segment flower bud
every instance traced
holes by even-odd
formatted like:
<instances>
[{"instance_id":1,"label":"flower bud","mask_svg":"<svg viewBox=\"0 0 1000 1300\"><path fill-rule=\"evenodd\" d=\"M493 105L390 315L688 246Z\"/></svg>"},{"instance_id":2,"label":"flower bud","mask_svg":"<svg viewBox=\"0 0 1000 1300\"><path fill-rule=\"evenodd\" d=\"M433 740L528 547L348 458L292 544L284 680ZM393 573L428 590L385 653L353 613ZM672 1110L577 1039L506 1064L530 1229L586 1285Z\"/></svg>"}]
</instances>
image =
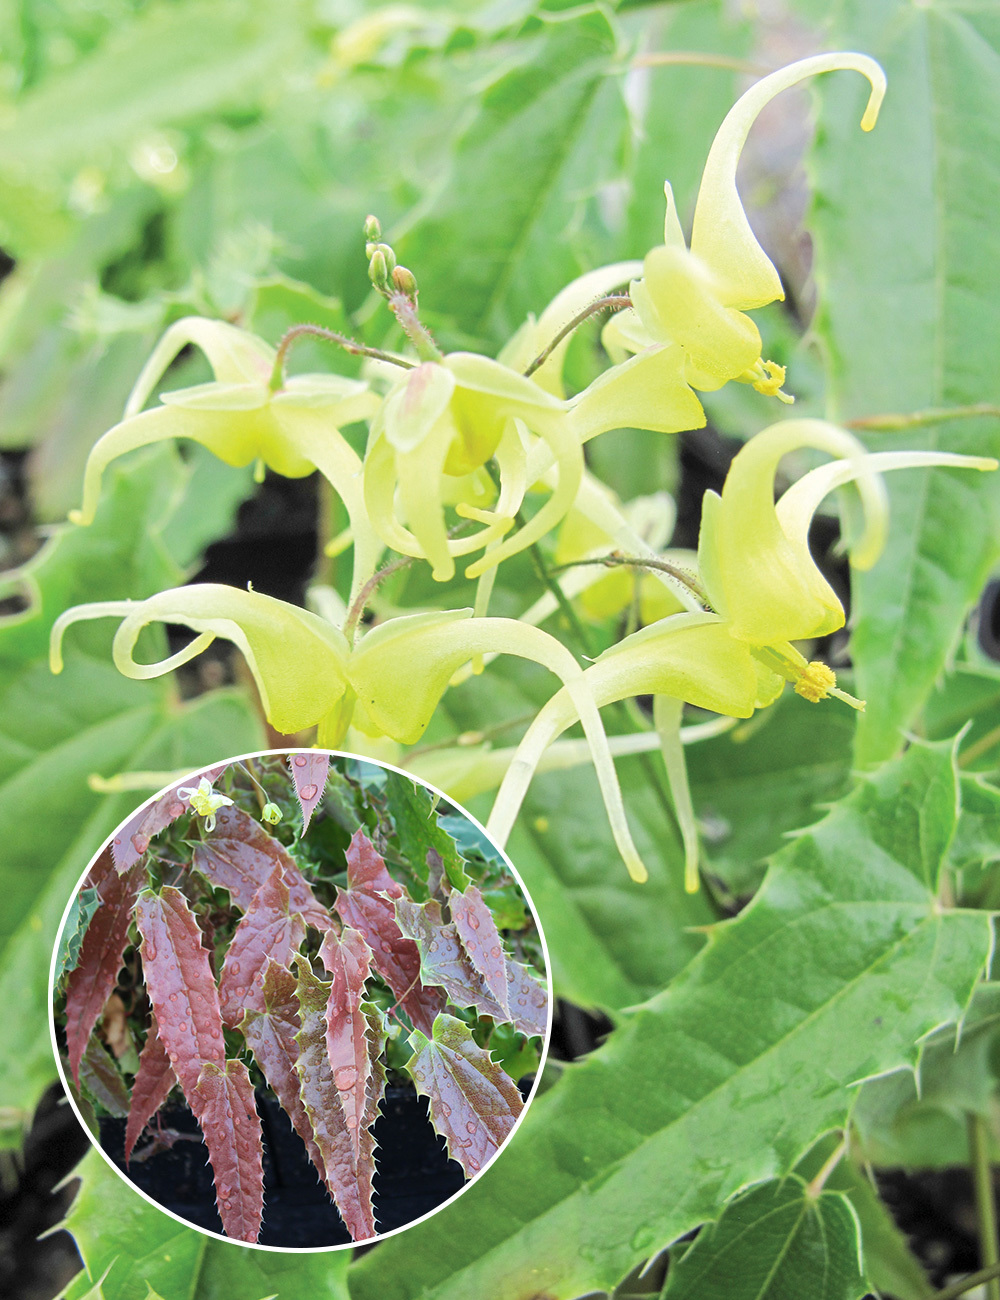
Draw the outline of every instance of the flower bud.
<instances>
[{"instance_id":1,"label":"flower bud","mask_svg":"<svg viewBox=\"0 0 1000 1300\"><path fill-rule=\"evenodd\" d=\"M418 291L416 279L411 271L406 267L397 265L392 272L392 280L396 289L410 298L415 298Z\"/></svg>"},{"instance_id":2,"label":"flower bud","mask_svg":"<svg viewBox=\"0 0 1000 1300\"><path fill-rule=\"evenodd\" d=\"M275 825L281 821L282 817L282 813L280 807L272 802L267 802L261 811L261 820L271 825Z\"/></svg>"},{"instance_id":3,"label":"flower bud","mask_svg":"<svg viewBox=\"0 0 1000 1300\"><path fill-rule=\"evenodd\" d=\"M364 233L366 241L379 241L381 238L381 228L380 223L374 215L369 214L365 219L364 226Z\"/></svg>"},{"instance_id":4,"label":"flower bud","mask_svg":"<svg viewBox=\"0 0 1000 1300\"><path fill-rule=\"evenodd\" d=\"M376 246L370 258L368 275L375 289L386 290L388 281L388 270L385 257L380 247Z\"/></svg>"}]
</instances>

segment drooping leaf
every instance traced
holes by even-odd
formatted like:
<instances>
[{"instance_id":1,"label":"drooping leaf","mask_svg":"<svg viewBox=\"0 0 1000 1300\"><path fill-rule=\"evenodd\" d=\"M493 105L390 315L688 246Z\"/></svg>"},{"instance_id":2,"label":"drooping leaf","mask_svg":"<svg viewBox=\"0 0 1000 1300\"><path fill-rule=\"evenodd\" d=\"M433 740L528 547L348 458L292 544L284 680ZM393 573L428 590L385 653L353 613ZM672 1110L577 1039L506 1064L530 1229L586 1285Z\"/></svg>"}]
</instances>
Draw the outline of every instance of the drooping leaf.
<instances>
[{"instance_id":1,"label":"drooping leaf","mask_svg":"<svg viewBox=\"0 0 1000 1300\"><path fill-rule=\"evenodd\" d=\"M90 1035L79 1065L79 1082L93 1100L97 1102L112 1116L123 1117L129 1112L129 1093L118 1066L97 1035Z\"/></svg>"},{"instance_id":2,"label":"drooping leaf","mask_svg":"<svg viewBox=\"0 0 1000 1300\"><path fill-rule=\"evenodd\" d=\"M249 909L254 895L278 865L288 888L290 909L301 914L306 923L324 931L335 924L329 913L317 900L295 861L281 843L270 835L264 826L239 808L227 807L216 813L216 826L195 846L192 865L213 884L228 889L235 904L245 911Z\"/></svg>"},{"instance_id":3,"label":"drooping leaf","mask_svg":"<svg viewBox=\"0 0 1000 1300\"><path fill-rule=\"evenodd\" d=\"M883 63L890 87L877 126L867 137L856 130L863 90L849 76L825 77L817 84L823 110L810 161L817 196L810 222L815 242L819 308L812 328L821 336L830 379L832 414L841 419L1000 401L1000 379L992 360L1000 346L1000 324L995 307L1000 286L1000 230L982 217L1000 204L1000 173L981 164L1000 148L1000 22L995 12L974 5L914 6L903 0L841 0L820 9L833 47L862 49ZM852 652L858 693L869 703L858 725L856 759L866 765L893 754L944 667L966 615L1000 553L1000 475L933 469L888 476L892 520L886 551L872 571L854 574L852 582ZM938 423L905 432L907 444L995 456L1000 442L995 418ZM900 432L870 435L870 445L887 449L899 446Z\"/></svg>"},{"instance_id":4,"label":"drooping leaf","mask_svg":"<svg viewBox=\"0 0 1000 1300\"><path fill-rule=\"evenodd\" d=\"M124 1147L124 1160L127 1164L137 1141L150 1119L164 1103L177 1080L166 1049L158 1033L155 1013L151 1021L139 1060L139 1068L133 1084L126 1128Z\"/></svg>"},{"instance_id":5,"label":"drooping leaf","mask_svg":"<svg viewBox=\"0 0 1000 1300\"><path fill-rule=\"evenodd\" d=\"M263 1153L261 1127L247 1067L241 1060L228 1060L223 1068L210 1061L203 1066L192 1103L206 1141L213 1170L219 1212L226 1235L236 1240L257 1242L263 1215Z\"/></svg>"},{"instance_id":6,"label":"drooping leaf","mask_svg":"<svg viewBox=\"0 0 1000 1300\"><path fill-rule=\"evenodd\" d=\"M330 756L327 752L314 751L291 755L288 760L296 795L303 816L302 836L306 834L314 809L323 796L329 770Z\"/></svg>"},{"instance_id":7,"label":"drooping leaf","mask_svg":"<svg viewBox=\"0 0 1000 1300\"><path fill-rule=\"evenodd\" d=\"M196 1090L203 1065L211 1063L224 1070L225 1054L218 992L197 921L181 891L166 885L159 895L147 890L139 895L136 905L136 923L142 939L141 952L145 984L157 1021L158 1035L168 1055L173 1070L197 1117Z\"/></svg>"},{"instance_id":8,"label":"drooping leaf","mask_svg":"<svg viewBox=\"0 0 1000 1300\"><path fill-rule=\"evenodd\" d=\"M361 932L372 951L376 968L388 984L415 1027L429 1031L435 1015L443 1007L443 998L437 990L425 987L420 980L420 956L416 944L401 933L394 913L394 900L404 897L404 890L389 874L381 857L360 828L354 835L347 850L348 890L338 889L336 910L346 923Z\"/></svg>"},{"instance_id":9,"label":"drooping leaf","mask_svg":"<svg viewBox=\"0 0 1000 1300\"><path fill-rule=\"evenodd\" d=\"M282 1252L251 1250L210 1238L204 1232L184 1226L143 1199L93 1151L77 1172L83 1181L66 1221L82 1254L85 1268L68 1286L65 1300L80 1300L100 1278L104 1300L136 1300L149 1284L166 1300L229 1300L233 1296L256 1300L348 1300L344 1276L350 1252Z\"/></svg>"},{"instance_id":10,"label":"drooping leaf","mask_svg":"<svg viewBox=\"0 0 1000 1300\"><path fill-rule=\"evenodd\" d=\"M273 961L266 959L261 981L263 1009L248 1009L239 1026L261 1070L306 1147L311 1160L322 1178L326 1181L326 1171L322 1154L316 1143L311 1123L300 1093L300 1079L295 1067L300 1051L296 1037L302 1026L299 1018L295 974Z\"/></svg>"},{"instance_id":11,"label":"drooping leaf","mask_svg":"<svg viewBox=\"0 0 1000 1300\"><path fill-rule=\"evenodd\" d=\"M980 912L943 908L930 888L926 850L946 844L958 805L934 797L920 825L925 796L950 777L957 791L951 748L930 747L937 761L930 771L923 746L903 757L856 791L776 855L759 895L735 920L714 928L708 946L664 992L627 1014L602 1047L561 1076L557 1084L533 1103L503 1160L451 1207L408 1231L404 1243L385 1242L352 1268L356 1300L452 1300L484 1290L497 1300L513 1300L541 1290L559 1299L615 1285L633 1266L718 1212L719 1203L742 1187L784 1174L819 1136L846 1123L858 1081L915 1063L921 1035L960 1017L992 948L989 918ZM608 1079L614 1079L614 1105L608 1105Z\"/></svg>"},{"instance_id":12,"label":"drooping leaf","mask_svg":"<svg viewBox=\"0 0 1000 1300\"><path fill-rule=\"evenodd\" d=\"M116 983L127 942L133 907L143 882L137 868L122 877L113 870L111 855L106 849L89 873L88 882L97 890L99 905L83 939L79 961L66 982L66 1033L70 1067L75 1079L79 1082L79 1064L91 1033Z\"/></svg>"},{"instance_id":13,"label":"drooping leaf","mask_svg":"<svg viewBox=\"0 0 1000 1300\"><path fill-rule=\"evenodd\" d=\"M376 1229L372 1202L372 1178L374 1171L374 1137L371 1130L384 1087L384 1075L377 1065L372 1080L372 1096L361 1126L360 1154L356 1159L353 1138L347 1127L339 1089L331 1071L326 1042L326 1010L331 986L313 976L303 958L296 958L298 1013L301 1027L296 1036L299 1054L295 1067L300 1083L300 1093L326 1173L326 1183L352 1239L362 1241L375 1235Z\"/></svg>"},{"instance_id":14,"label":"drooping leaf","mask_svg":"<svg viewBox=\"0 0 1000 1300\"><path fill-rule=\"evenodd\" d=\"M411 1038L414 1052L406 1067L419 1093L428 1097L430 1118L436 1130L445 1140L449 1154L461 1164L467 1176L473 1177L493 1158L511 1132L524 1104L516 1085L477 1043L465 1023L443 1012L436 1017L430 1039L416 1030Z\"/></svg>"},{"instance_id":15,"label":"drooping leaf","mask_svg":"<svg viewBox=\"0 0 1000 1300\"><path fill-rule=\"evenodd\" d=\"M453 889L448 898L450 912L459 938L473 967L480 976L485 986L504 1011L504 1018L508 1018L506 962L501 940L493 917L478 888L471 885L460 893Z\"/></svg>"},{"instance_id":16,"label":"drooping leaf","mask_svg":"<svg viewBox=\"0 0 1000 1300\"><path fill-rule=\"evenodd\" d=\"M146 852L153 837L189 810L189 806L177 791L186 784L184 779L167 790L147 807L141 809L124 825L112 840L112 851L117 871L122 874ZM211 786L226 769L227 764L221 764L200 773Z\"/></svg>"},{"instance_id":17,"label":"drooping leaf","mask_svg":"<svg viewBox=\"0 0 1000 1300\"><path fill-rule=\"evenodd\" d=\"M235 930L225 958L219 982L219 998L224 1023L231 1028L237 1024L244 1010L264 1010L262 976L265 964L270 959L282 966L288 966L293 952L297 950L305 936L306 927L300 913L289 911L289 890L282 867L279 863L256 892Z\"/></svg>"},{"instance_id":18,"label":"drooping leaf","mask_svg":"<svg viewBox=\"0 0 1000 1300\"><path fill-rule=\"evenodd\" d=\"M333 930L327 932L320 950L320 957L331 976L330 992L325 1014L327 1050L334 1081L339 1091L346 1127L352 1139L355 1160L359 1159L369 1093L377 1063L372 1058L374 1049L381 1050L381 1043L374 1043L369 1034L369 1024L362 1007L365 982L371 974L373 955L367 942L357 930L345 926L339 937Z\"/></svg>"},{"instance_id":19,"label":"drooping leaf","mask_svg":"<svg viewBox=\"0 0 1000 1300\"><path fill-rule=\"evenodd\" d=\"M99 904L99 894L95 888L82 888L73 898L67 918L60 935L55 977L55 982L58 986L67 974L75 968L79 961L82 942L90 921Z\"/></svg>"},{"instance_id":20,"label":"drooping leaf","mask_svg":"<svg viewBox=\"0 0 1000 1300\"><path fill-rule=\"evenodd\" d=\"M807 1295L813 1300L862 1300L868 1290L860 1268L859 1225L848 1198L842 1193L825 1190L812 1196L804 1180L794 1173L783 1179L766 1181L727 1204L718 1221L705 1227L684 1255L671 1265L660 1300L781 1300L786 1296Z\"/></svg>"},{"instance_id":21,"label":"drooping leaf","mask_svg":"<svg viewBox=\"0 0 1000 1300\"><path fill-rule=\"evenodd\" d=\"M454 888L462 888L467 880L463 860L453 837L439 822L431 793L427 788L405 775L390 771L386 775L385 792L386 806L399 841L401 855L411 866L417 878L426 883L430 875L446 879Z\"/></svg>"}]
</instances>

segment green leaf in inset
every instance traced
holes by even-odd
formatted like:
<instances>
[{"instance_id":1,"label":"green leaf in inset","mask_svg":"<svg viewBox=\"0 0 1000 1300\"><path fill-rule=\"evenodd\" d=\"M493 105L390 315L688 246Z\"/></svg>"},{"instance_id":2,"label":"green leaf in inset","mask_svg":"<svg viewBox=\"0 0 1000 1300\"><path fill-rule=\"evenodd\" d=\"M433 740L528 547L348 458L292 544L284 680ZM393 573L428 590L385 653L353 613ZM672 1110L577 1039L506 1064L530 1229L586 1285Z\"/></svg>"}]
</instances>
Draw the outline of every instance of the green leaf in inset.
<instances>
[{"instance_id":1,"label":"green leaf in inset","mask_svg":"<svg viewBox=\"0 0 1000 1300\"><path fill-rule=\"evenodd\" d=\"M425 786L401 774L390 771L386 775L385 792L386 808L392 820L402 856L418 880L427 883L430 874L442 875L453 887L461 889L468 881L462 857L451 834L439 824L436 809L436 799Z\"/></svg>"},{"instance_id":2,"label":"green leaf in inset","mask_svg":"<svg viewBox=\"0 0 1000 1300\"><path fill-rule=\"evenodd\" d=\"M868 1292L860 1267L859 1225L849 1199L842 1193L825 1190L813 1196L802 1178L793 1173L782 1180L770 1180L746 1192L727 1205L718 1221L704 1227L692 1246L670 1268L660 1300L780 1300L793 1296L809 1296L811 1300L860 1300Z\"/></svg>"},{"instance_id":3,"label":"green leaf in inset","mask_svg":"<svg viewBox=\"0 0 1000 1300\"><path fill-rule=\"evenodd\" d=\"M79 957L81 944L90 920L97 908L99 901L96 889L83 889L74 896L63 928L60 935L58 954L56 960L55 983L59 984L64 977L76 967Z\"/></svg>"},{"instance_id":4,"label":"green leaf in inset","mask_svg":"<svg viewBox=\"0 0 1000 1300\"><path fill-rule=\"evenodd\" d=\"M819 308L815 324L828 359L833 417L846 418L1000 401L1000 375L994 361L1000 349L1000 228L988 215L1000 206L1000 170L982 165L1000 151L1000 12L979 4L915 5L906 0L840 0L834 7L820 6L832 48L861 48L885 66L889 89L876 128L866 137L857 130L864 93L854 77L829 75L817 84L823 107L811 161L817 196L810 224L814 234ZM970 606L1000 553L1000 475L933 469L893 474L888 485L893 510L888 545L874 570L853 574L852 651L858 692L869 704L858 725L856 758L866 765L892 754L939 676ZM872 447L926 446L996 456L1000 441L998 421L979 418L870 437Z\"/></svg>"},{"instance_id":5,"label":"green leaf in inset","mask_svg":"<svg viewBox=\"0 0 1000 1300\"><path fill-rule=\"evenodd\" d=\"M152 1207L94 1151L77 1171L83 1182L66 1220L83 1257L85 1271L77 1276L65 1291L66 1300L81 1300L101 1277L103 1300L134 1300L148 1284L165 1300L257 1300L347 1300L345 1273L348 1262L347 1252L268 1252L215 1240Z\"/></svg>"},{"instance_id":6,"label":"green leaf in inset","mask_svg":"<svg viewBox=\"0 0 1000 1300\"><path fill-rule=\"evenodd\" d=\"M503 1300L543 1291L559 1299L611 1287L637 1263L718 1212L719 1204L747 1185L782 1176L823 1133L845 1126L860 1080L917 1064L921 1037L961 1016L992 948L991 921L984 913L944 909L927 884L929 847L946 846L958 812L935 792L956 781L951 746L915 747L873 784L869 781L776 855L760 892L736 920L714 927L707 947L663 993L628 1012L602 1048L575 1065L533 1104L504 1159L458 1201L396 1242L383 1243L353 1268L355 1300L452 1300L482 1291ZM927 802L922 836L912 833Z\"/></svg>"}]
</instances>

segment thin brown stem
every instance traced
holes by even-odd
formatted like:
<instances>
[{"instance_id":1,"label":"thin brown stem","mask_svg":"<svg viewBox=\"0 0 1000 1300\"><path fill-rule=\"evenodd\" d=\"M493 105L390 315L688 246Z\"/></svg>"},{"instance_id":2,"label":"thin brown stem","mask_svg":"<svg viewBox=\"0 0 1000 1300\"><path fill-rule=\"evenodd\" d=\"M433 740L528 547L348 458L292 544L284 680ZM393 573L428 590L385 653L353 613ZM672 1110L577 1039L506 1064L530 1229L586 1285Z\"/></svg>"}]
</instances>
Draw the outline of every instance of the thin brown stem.
<instances>
[{"instance_id":1,"label":"thin brown stem","mask_svg":"<svg viewBox=\"0 0 1000 1300\"><path fill-rule=\"evenodd\" d=\"M858 418L841 422L845 427L872 432L895 431L947 422L962 419L990 417L1000 419L1000 406L985 403L953 407L931 408L910 413L891 413Z\"/></svg>"},{"instance_id":2,"label":"thin brown stem","mask_svg":"<svg viewBox=\"0 0 1000 1300\"><path fill-rule=\"evenodd\" d=\"M580 325L595 314L606 309L620 310L631 305L631 299L628 294L613 294L603 296L590 304L575 315L555 336L542 352L538 354L524 372L525 377L531 377L548 359L561 342Z\"/></svg>"},{"instance_id":3,"label":"thin brown stem","mask_svg":"<svg viewBox=\"0 0 1000 1300\"><path fill-rule=\"evenodd\" d=\"M393 574L413 563L413 557L402 555L391 561L376 571L360 589L345 618L342 631L349 643L353 643L356 628L371 596L381 583Z\"/></svg>"},{"instance_id":4,"label":"thin brown stem","mask_svg":"<svg viewBox=\"0 0 1000 1300\"><path fill-rule=\"evenodd\" d=\"M608 567L626 567L645 568L668 574L684 585L703 603L707 603L706 593L691 573L667 561L650 557L631 557L614 552L607 555L566 562L553 568L552 572L557 573L569 568L598 564Z\"/></svg>"},{"instance_id":5,"label":"thin brown stem","mask_svg":"<svg viewBox=\"0 0 1000 1300\"><path fill-rule=\"evenodd\" d=\"M387 301L397 320L414 346L422 362L442 362L444 357L430 333L420 320L417 311L415 299L400 291L387 293Z\"/></svg>"},{"instance_id":6,"label":"thin brown stem","mask_svg":"<svg viewBox=\"0 0 1000 1300\"><path fill-rule=\"evenodd\" d=\"M283 386L285 365L289 351L296 340L304 336L315 337L337 344L353 355L365 356L388 362L406 369L413 369L413 363L377 348L367 346L343 334L310 323L303 323L292 326L281 339L278 346L270 382L271 391L277 391Z\"/></svg>"}]
</instances>

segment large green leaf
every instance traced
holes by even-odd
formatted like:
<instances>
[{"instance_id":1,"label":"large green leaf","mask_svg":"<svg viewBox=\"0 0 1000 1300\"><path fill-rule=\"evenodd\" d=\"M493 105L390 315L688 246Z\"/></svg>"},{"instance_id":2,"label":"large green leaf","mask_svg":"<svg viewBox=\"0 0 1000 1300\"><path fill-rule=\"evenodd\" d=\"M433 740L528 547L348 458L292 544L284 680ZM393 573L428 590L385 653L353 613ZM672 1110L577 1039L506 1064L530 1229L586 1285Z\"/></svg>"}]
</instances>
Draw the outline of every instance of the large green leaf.
<instances>
[{"instance_id":1,"label":"large green leaf","mask_svg":"<svg viewBox=\"0 0 1000 1300\"><path fill-rule=\"evenodd\" d=\"M616 53L616 35L605 12L592 7L567 14L542 14L540 25L510 48L509 61L481 96L471 121L454 147L450 172L421 208L421 215L396 242L397 253L427 287L422 299L430 309L451 314L460 331L501 344L531 310L540 311L567 281L594 264L601 233L588 229L595 221L593 200L599 185L613 174L626 136L627 117L618 84L608 76Z\"/></svg>"},{"instance_id":2,"label":"large green leaf","mask_svg":"<svg viewBox=\"0 0 1000 1300\"><path fill-rule=\"evenodd\" d=\"M703 1220L717 1216L719 1204L748 1184L781 1175L820 1134L844 1124L859 1080L915 1064L920 1036L960 1016L991 949L991 926L986 914L941 908L933 885L957 817L957 783L950 748L912 748L778 854L758 896L736 920L714 928L710 944L665 991L630 1013L601 1049L569 1071L534 1104L504 1158L456 1203L397 1242L380 1245L353 1268L352 1293L360 1300L446 1299L486 1293L498 1300L544 1291L559 1299L613 1284L638 1262Z\"/></svg>"},{"instance_id":3,"label":"large green leaf","mask_svg":"<svg viewBox=\"0 0 1000 1300\"><path fill-rule=\"evenodd\" d=\"M66 1300L81 1300L99 1280L101 1300L139 1300L147 1285L165 1300L271 1300L345 1300L344 1275L349 1257L347 1252L278 1252L253 1249L218 1239L184 1226L146 1201L95 1153L91 1153L81 1168L82 1184L65 1224L72 1231L83 1258L85 1271L77 1276L64 1293Z\"/></svg>"},{"instance_id":4,"label":"large green leaf","mask_svg":"<svg viewBox=\"0 0 1000 1300\"><path fill-rule=\"evenodd\" d=\"M1000 227L991 217L1000 205L1000 170L990 164L1000 148L1000 10L971 0L914 4L906 0L842 0L833 8L815 6L828 21L827 39L833 48L858 48L880 59L890 87L877 126L868 138L857 130L864 89L853 76L826 77L820 84L824 107L812 157L817 196L813 218L820 309L816 324L830 366L830 412L840 419L1000 400L1000 375L994 362L1000 348ZM869 706L858 727L857 758L866 765L893 753L938 676L969 608L1000 552L1000 475L934 470L891 475L892 522L888 549L872 572L855 575L853 649L858 687ZM928 446L995 455L1000 447L999 422L981 419L871 437L873 447Z\"/></svg>"},{"instance_id":5,"label":"large green leaf","mask_svg":"<svg viewBox=\"0 0 1000 1300\"><path fill-rule=\"evenodd\" d=\"M262 730L243 697L226 690L181 706L170 682L138 683L121 678L108 655L109 628L95 623L69 632L64 674L53 677L48 668L48 633L55 616L68 605L87 599L139 597L177 581L182 573L162 544L161 533L180 502L191 475L172 450L160 448L113 470L97 519L89 528L65 528L22 572L23 585L34 600L26 613L0 624L0 715L0 833L5 847L0 877L4 903L0 942L0 994L12 1011L5 1026L0 1098L9 1125L27 1116L55 1069L47 1032L48 969L60 916L93 852L144 797L143 793L99 794L87 782L92 774L107 778L120 772L194 767L260 745Z\"/></svg>"},{"instance_id":6,"label":"large green leaf","mask_svg":"<svg viewBox=\"0 0 1000 1300\"><path fill-rule=\"evenodd\" d=\"M799 1175L762 1183L729 1203L717 1222L703 1229L693 1245L671 1268L660 1300L779 1300L791 1296L809 1296L811 1300L860 1300L868 1292L860 1268L859 1226L848 1198L843 1193L826 1190L813 1195Z\"/></svg>"}]
</instances>

